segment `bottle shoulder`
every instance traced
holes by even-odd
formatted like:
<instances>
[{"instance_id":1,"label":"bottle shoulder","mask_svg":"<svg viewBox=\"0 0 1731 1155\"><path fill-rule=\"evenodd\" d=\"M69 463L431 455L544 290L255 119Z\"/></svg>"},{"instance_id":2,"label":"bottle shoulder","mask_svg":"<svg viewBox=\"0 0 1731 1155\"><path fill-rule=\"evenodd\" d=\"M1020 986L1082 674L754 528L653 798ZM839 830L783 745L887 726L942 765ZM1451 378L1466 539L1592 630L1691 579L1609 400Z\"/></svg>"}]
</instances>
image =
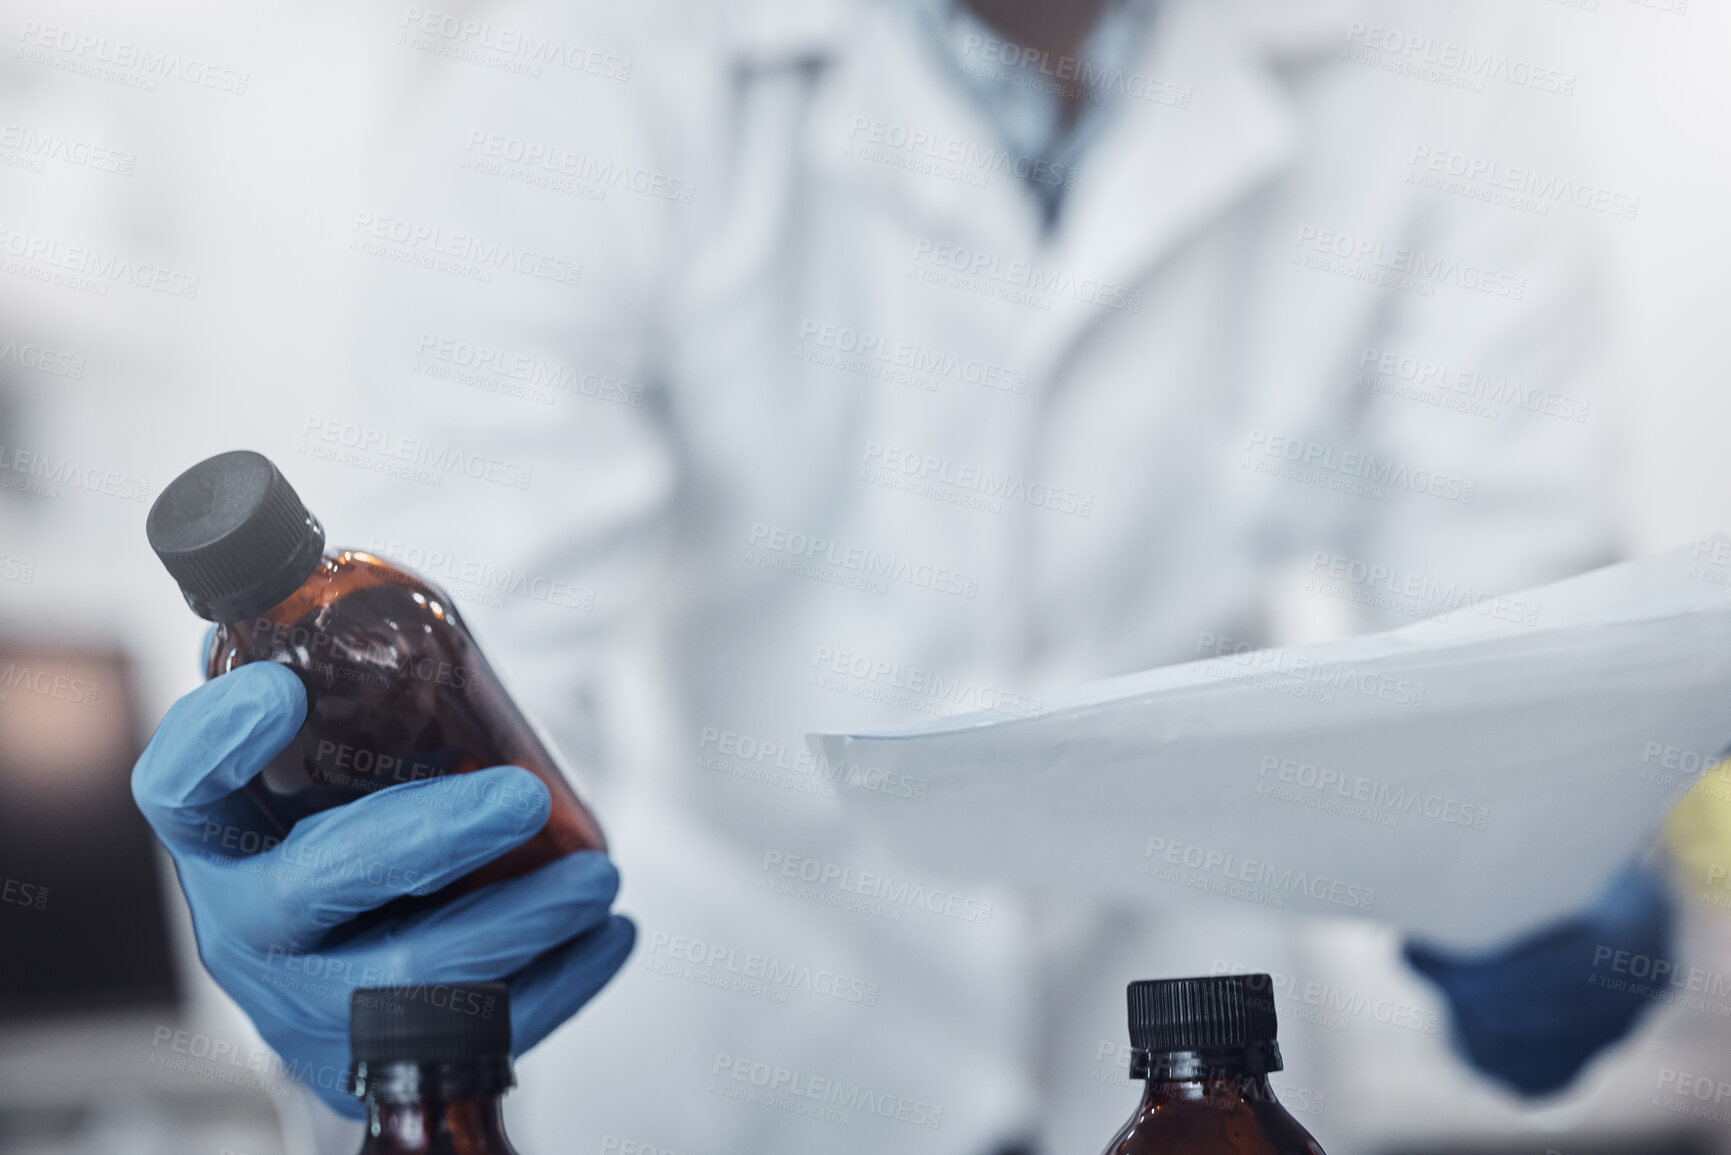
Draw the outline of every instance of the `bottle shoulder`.
<instances>
[{"instance_id":1,"label":"bottle shoulder","mask_svg":"<svg viewBox=\"0 0 1731 1155\"><path fill-rule=\"evenodd\" d=\"M418 575L362 551L339 550L325 554L316 569L291 596L256 617L219 625L212 639L208 674L212 677L244 662L267 657L297 666L335 659L348 665L395 666L412 657L432 657L448 663L479 665L470 633L445 591Z\"/></svg>"},{"instance_id":2,"label":"bottle shoulder","mask_svg":"<svg viewBox=\"0 0 1731 1155\"><path fill-rule=\"evenodd\" d=\"M389 594L396 594L398 599L426 607L430 612L454 625L461 626L461 619L449 594L434 582L412 571L363 551L340 550L327 555L320 569L325 575L320 600L330 602L366 590L377 600L389 600Z\"/></svg>"},{"instance_id":3,"label":"bottle shoulder","mask_svg":"<svg viewBox=\"0 0 1731 1155\"><path fill-rule=\"evenodd\" d=\"M354 606L365 605L371 614L394 610L410 620L426 617L466 632L466 626L448 593L436 584L413 572L362 551L341 550L327 553L298 590L260 616L278 625L324 619Z\"/></svg>"},{"instance_id":4,"label":"bottle shoulder","mask_svg":"<svg viewBox=\"0 0 1731 1155\"><path fill-rule=\"evenodd\" d=\"M1206 1094L1199 1088L1165 1089L1165 1093L1151 1091L1108 1147L1105 1155L1273 1155L1324 1155L1312 1136L1264 1086L1229 1087L1218 1083Z\"/></svg>"}]
</instances>

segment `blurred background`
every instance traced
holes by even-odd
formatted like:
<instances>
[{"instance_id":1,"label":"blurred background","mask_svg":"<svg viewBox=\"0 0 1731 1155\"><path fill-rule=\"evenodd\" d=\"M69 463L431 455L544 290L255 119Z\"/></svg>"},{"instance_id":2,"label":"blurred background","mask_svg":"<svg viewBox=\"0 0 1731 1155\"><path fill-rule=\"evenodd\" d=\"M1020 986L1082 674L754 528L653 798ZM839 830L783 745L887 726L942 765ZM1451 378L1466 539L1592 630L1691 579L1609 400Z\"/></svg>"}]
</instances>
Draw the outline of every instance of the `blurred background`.
<instances>
[{"instance_id":1,"label":"blurred background","mask_svg":"<svg viewBox=\"0 0 1731 1155\"><path fill-rule=\"evenodd\" d=\"M289 8L163 0L151 6L28 0L6 8L0 64L0 669L0 1112L0 1153L153 1152L258 1155L318 1149L318 1115L199 967L171 870L133 809L125 782L136 752L170 702L198 683L199 622L189 615L143 539L148 503L181 467L228 446L286 447L299 419L343 387L343 304L355 264L342 249L376 154L431 61L398 45L401 6L312 0ZM1580 143L1579 172L1640 199L1637 215L1593 221L1612 260L1620 334L1617 491L1635 553L1731 526L1731 464L1721 446L1731 422L1724 342L1731 292L1731 151L1722 144L1731 105L1731 6L1720 0L1509 0L1549 58L1581 77L1567 113ZM1329 1148L1380 1153L1731 1152L1731 1101L1678 1097L1661 1079L1667 1069L1731 1081L1731 1001L1704 1010L1665 1005L1562 1097L1523 1105L1443 1061L1444 1042L1423 1032L1376 1049L1376 1067L1356 1073L1360 1097L1299 1116L1328 1142L1333 1118L1374 1119ZM89 76L31 44L27 29L42 24L175 50L233 71L216 84L146 82L124 70ZM1388 935L1356 925L1317 930L1312 957L1370 986L1407 983L1406 997L1435 1009L1435 995L1387 971ZM156 287L47 280L28 252L41 241L149 263L164 272ZM1731 975L1731 916L1697 903L1685 909L1684 963ZM48 483L18 464L22 453L74 460L92 482ZM312 509L337 500L343 478L311 470L294 480ZM1424 1086L1429 1114L1401 1107L1410 1086ZM64 693L20 691L43 673Z\"/></svg>"}]
</instances>

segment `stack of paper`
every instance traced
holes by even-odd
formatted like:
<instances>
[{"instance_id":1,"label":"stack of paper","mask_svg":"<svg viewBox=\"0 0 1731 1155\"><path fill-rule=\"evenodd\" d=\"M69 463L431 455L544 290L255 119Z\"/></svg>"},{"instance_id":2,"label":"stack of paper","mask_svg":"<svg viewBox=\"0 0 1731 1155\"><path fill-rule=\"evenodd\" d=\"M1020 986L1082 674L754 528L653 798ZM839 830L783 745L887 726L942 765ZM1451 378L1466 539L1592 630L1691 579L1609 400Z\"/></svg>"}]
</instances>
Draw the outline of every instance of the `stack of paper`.
<instances>
[{"instance_id":1,"label":"stack of paper","mask_svg":"<svg viewBox=\"0 0 1731 1155\"><path fill-rule=\"evenodd\" d=\"M957 874L1006 879L1095 898L1161 904L1192 897L1304 913L1364 915L1389 920L1444 945L1479 948L1578 910L1619 866L1641 850L1676 801L1731 740L1731 542L1725 536L1470 607L1398 631L1338 643L1222 656L1088 685L1026 719L976 713L894 732L811 736L822 757L862 767L854 782L883 781L874 769L924 780L916 795L855 788L848 803L876 821L902 853Z\"/></svg>"}]
</instances>

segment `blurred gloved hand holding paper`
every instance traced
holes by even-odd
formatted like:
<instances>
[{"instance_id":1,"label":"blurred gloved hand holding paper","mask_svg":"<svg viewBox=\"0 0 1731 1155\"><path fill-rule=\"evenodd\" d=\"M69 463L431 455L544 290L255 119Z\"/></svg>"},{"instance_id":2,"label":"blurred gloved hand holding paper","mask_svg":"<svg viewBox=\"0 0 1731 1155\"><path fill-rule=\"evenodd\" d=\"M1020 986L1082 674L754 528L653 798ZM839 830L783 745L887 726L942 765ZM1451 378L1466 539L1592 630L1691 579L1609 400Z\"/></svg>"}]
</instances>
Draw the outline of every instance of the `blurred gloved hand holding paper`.
<instances>
[{"instance_id":1,"label":"blurred gloved hand holding paper","mask_svg":"<svg viewBox=\"0 0 1731 1155\"><path fill-rule=\"evenodd\" d=\"M1731 739L1731 538L1714 536L1673 551L1466 607L1394 632L1300 648L1217 655L1204 635L1201 660L1084 686L1026 719L978 713L891 732L811 736L816 754L854 769L847 804L876 823L893 846L932 867L1119 901L1230 901L1299 913L1377 917L1454 950L1482 948L1580 909L1647 843L1672 806ZM893 772L924 782L905 793L868 788Z\"/></svg>"}]
</instances>

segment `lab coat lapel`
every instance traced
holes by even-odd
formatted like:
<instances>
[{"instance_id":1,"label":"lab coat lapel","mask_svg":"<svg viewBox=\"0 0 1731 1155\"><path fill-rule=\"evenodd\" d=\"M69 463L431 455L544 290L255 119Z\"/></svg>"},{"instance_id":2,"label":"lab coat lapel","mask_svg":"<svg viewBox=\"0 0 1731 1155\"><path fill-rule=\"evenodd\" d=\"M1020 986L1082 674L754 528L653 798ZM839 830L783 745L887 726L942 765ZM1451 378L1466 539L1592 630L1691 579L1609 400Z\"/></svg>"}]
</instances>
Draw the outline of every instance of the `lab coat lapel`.
<instances>
[{"instance_id":1,"label":"lab coat lapel","mask_svg":"<svg viewBox=\"0 0 1731 1155\"><path fill-rule=\"evenodd\" d=\"M806 151L814 170L829 180L907 218L914 228L948 238L1020 253L1039 242L1039 218L1031 197L1020 187L1013 154L955 76L940 47L927 41L903 3L860 4L853 24L818 87L808 127Z\"/></svg>"},{"instance_id":2,"label":"lab coat lapel","mask_svg":"<svg viewBox=\"0 0 1731 1155\"><path fill-rule=\"evenodd\" d=\"M1170 0L1160 5L1148 43L1109 117L1078 165L1078 176L1045 259L1051 268L1079 280L1088 278L1133 292L1183 243L1232 209L1260 185L1275 177L1297 155L1297 118L1272 71L1271 47L1238 0ZM1087 329L1115 313L1106 307L1080 305L1050 312L1028 352L1035 365L1055 366ZM1289 44L1295 34L1290 16L1279 32Z\"/></svg>"},{"instance_id":3,"label":"lab coat lapel","mask_svg":"<svg viewBox=\"0 0 1731 1155\"><path fill-rule=\"evenodd\" d=\"M815 94L804 140L808 163L821 178L897 212L920 232L969 243L1009 261L1029 260L1066 284L1103 283L1133 292L1183 243L1280 173L1297 156L1297 116L1274 71L1275 59L1317 53L1342 23L1354 0L1162 0L1148 41L1127 76L1126 89L1081 160L1057 232L1043 239L1034 200L1020 184L1013 157L937 48L923 39L901 3L847 5L828 28L829 55ZM1077 340L1116 310L1084 301L1081 289L1059 308L1032 311L1011 342L1036 381L1049 376Z\"/></svg>"}]
</instances>

